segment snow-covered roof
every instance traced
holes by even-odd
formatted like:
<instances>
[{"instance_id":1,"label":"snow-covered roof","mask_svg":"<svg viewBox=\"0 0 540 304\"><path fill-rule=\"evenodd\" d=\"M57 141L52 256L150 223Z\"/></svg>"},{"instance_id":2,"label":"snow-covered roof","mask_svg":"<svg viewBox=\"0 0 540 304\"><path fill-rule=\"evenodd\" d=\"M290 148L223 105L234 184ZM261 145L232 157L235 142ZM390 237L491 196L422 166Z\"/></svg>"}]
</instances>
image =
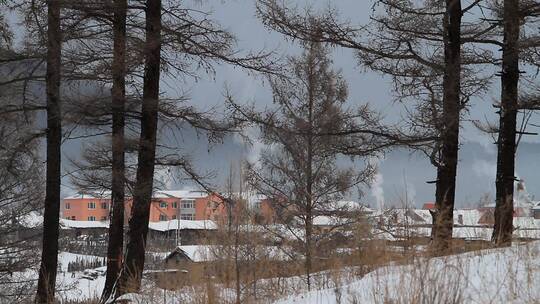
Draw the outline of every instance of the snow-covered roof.
<instances>
[{"instance_id":1,"label":"snow-covered roof","mask_svg":"<svg viewBox=\"0 0 540 304\"><path fill-rule=\"evenodd\" d=\"M81 228L108 228L109 226L109 222L107 221L82 221L74 220L60 219L60 225L61 227L66 229Z\"/></svg>"},{"instance_id":2,"label":"snow-covered roof","mask_svg":"<svg viewBox=\"0 0 540 304\"><path fill-rule=\"evenodd\" d=\"M35 228L43 224L43 215L35 211L33 211L19 217L18 220L21 226L28 228Z\"/></svg>"},{"instance_id":3,"label":"snow-covered roof","mask_svg":"<svg viewBox=\"0 0 540 304\"><path fill-rule=\"evenodd\" d=\"M184 253L194 262L199 262L212 261L218 259L220 255L227 251L227 248L219 245L180 245L175 250L180 250ZM252 253L257 252L263 257L271 259L280 260L287 260L291 258L282 250L284 249L277 246L268 246L260 245L255 247L263 250L252 250L255 248L250 248L241 245L239 248L240 251L244 251L248 250Z\"/></svg>"},{"instance_id":4,"label":"snow-covered roof","mask_svg":"<svg viewBox=\"0 0 540 304\"><path fill-rule=\"evenodd\" d=\"M337 226L349 224L353 223L356 219L350 219L342 217L334 216L317 216L313 218L313 225L316 226Z\"/></svg>"},{"instance_id":5,"label":"snow-covered roof","mask_svg":"<svg viewBox=\"0 0 540 304\"><path fill-rule=\"evenodd\" d=\"M172 220L168 221L150 222L149 225L149 229L163 232L171 230L177 230L175 229L182 230L186 229L199 230L213 230L217 229L216 223L210 220Z\"/></svg>"},{"instance_id":6,"label":"snow-covered roof","mask_svg":"<svg viewBox=\"0 0 540 304\"><path fill-rule=\"evenodd\" d=\"M329 204L330 208L336 209L351 210L356 210L373 211L373 210L363 205L359 202L358 201L346 200L338 200L340 201L333 202Z\"/></svg>"},{"instance_id":7,"label":"snow-covered roof","mask_svg":"<svg viewBox=\"0 0 540 304\"><path fill-rule=\"evenodd\" d=\"M155 191L152 198L203 198L208 196L208 192L197 190L163 190ZM111 199L111 191L106 191L100 194L88 194L80 193L69 196L64 198L65 199Z\"/></svg>"},{"instance_id":8,"label":"snow-covered roof","mask_svg":"<svg viewBox=\"0 0 540 304\"><path fill-rule=\"evenodd\" d=\"M432 224L432 217L429 210L421 209L391 209L386 211L377 211L374 215L383 217L390 222L394 217L398 223L419 224ZM478 225L479 220L482 215L482 212L476 209L457 209L453 211L454 219L454 225L473 226ZM459 219L461 215L463 221L460 224Z\"/></svg>"},{"instance_id":9,"label":"snow-covered roof","mask_svg":"<svg viewBox=\"0 0 540 304\"><path fill-rule=\"evenodd\" d=\"M64 200L75 199L110 199L111 195L110 191L107 191L100 194L92 194L78 193L64 198Z\"/></svg>"},{"instance_id":10,"label":"snow-covered roof","mask_svg":"<svg viewBox=\"0 0 540 304\"><path fill-rule=\"evenodd\" d=\"M194 190L159 190L161 191L156 191L153 196L153 198L178 198L182 199L199 198L203 198L208 196L208 192L204 191Z\"/></svg>"},{"instance_id":11,"label":"snow-covered roof","mask_svg":"<svg viewBox=\"0 0 540 304\"><path fill-rule=\"evenodd\" d=\"M458 209L453 211L454 217L454 224L457 225L462 225L466 226L473 225L471 226L478 225L479 220L483 213L476 209ZM464 222L460 223L459 222L459 218L461 214L463 221Z\"/></svg>"},{"instance_id":12,"label":"snow-covered roof","mask_svg":"<svg viewBox=\"0 0 540 304\"><path fill-rule=\"evenodd\" d=\"M162 232L166 231L179 229L180 230L186 229L201 230L213 230L217 229L217 225L213 221L207 220L172 220L168 221L150 222L149 225L149 229ZM109 228L109 221L82 221L74 220L60 219L60 226L66 229L81 228Z\"/></svg>"},{"instance_id":13,"label":"snow-covered roof","mask_svg":"<svg viewBox=\"0 0 540 304\"><path fill-rule=\"evenodd\" d=\"M239 199L244 200L247 202L248 206L253 207L258 203L268 198L266 195L262 194L252 191L246 191L239 193L241 192L224 193L220 194L224 197L232 199Z\"/></svg>"}]
</instances>

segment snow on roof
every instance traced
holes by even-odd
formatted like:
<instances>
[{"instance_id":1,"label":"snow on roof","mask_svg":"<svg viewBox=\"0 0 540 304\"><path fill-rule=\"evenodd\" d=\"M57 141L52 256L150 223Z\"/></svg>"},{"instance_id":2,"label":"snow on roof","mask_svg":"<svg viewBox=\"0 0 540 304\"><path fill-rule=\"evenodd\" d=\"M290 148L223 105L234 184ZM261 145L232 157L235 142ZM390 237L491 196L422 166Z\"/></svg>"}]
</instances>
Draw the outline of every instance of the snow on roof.
<instances>
[{"instance_id":1,"label":"snow on roof","mask_svg":"<svg viewBox=\"0 0 540 304\"><path fill-rule=\"evenodd\" d=\"M92 194L78 193L64 198L64 200L69 199L110 199L111 195L110 191L106 191L100 194Z\"/></svg>"},{"instance_id":2,"label":"snow on roof","mask_svg":"<svg viewBox=\"0 0 540 304\"><path fill-rule=\"evenodd\" d=\"M207 220L173 220L169 221L149 222L149 229L163 232L166 231L178 229L181 230L185 229L202 230L213 230L217 229L217 225L213 221ZM61 227L68 229L77 228L109 228L109 221L81 221L75 220L60 219L60 223Z\"/></svg>"},{"instance_id":3,"label":"snow on roof","mask_svg":"<svg viewBox=\"0 0 540 304\"><path fill-rule=\"evenodd\" d=\"M336 226L349 224L353 223L356 219L350 219L342 217L334 216L317 216L313 218L313 225L318 226Z\"/></svg>"},{"instance_id":4,"label":"snow on roof","mask_svg":"<svg viewBox=\"0 0 540 304\"><path fill-rule=\"evenodd\" d=\"M357 201L353 201L339 200L341 201L337 201L330 204L333 207L337 209L353 209L353 210L357 209L366 208L358 202Z\"/></svg>"},{"instance_id":5,"label":"snow on roof","mask_svg":"<svg viewBox=\"0 0 540 304\"><path fill-rule=\"evenodd\" d=\"M60 219L60 226L67 229L78 228L108 228L109 226L109 222L107 221L82 221L74 220Z\"/></svg>"},{"instance_id":6,"label":"snow on roof","mask_svg":"<svg viewBox=\"0 0 540 304\"><path fill-rule=\"evenodd\" d=\"M458 225L462 225L469 226L478 225L478 220L479 222L481 215L482 217L482 212L476 209L458 209L453 211L454 217L454 224ZM459 222L460 215L462 218L462 223Z\"/></svg>"},{"instance_id":7,"label":"snow on roof","mask_svg":"<svg viewBox=\"0 0 540 304\"><path fill-rule=\"evenodd\" d=\"M540 229L540 219L536 219L532 217L514 217L513 220L513 226L518 229L524 229L522 228L529 229Z\"/></svg>"},{"instance_id":8,"label":"snow on roof","mask_svg":"<svg viewBox=\"0 0 540 304\"><path fill-rule=\"evenodd\" d=\"M182 230L186 229L199 230L217 230L217 226L216 223L210 220L172 220L168 221L150 222L149 225L149 229L163 232L171 230L177 230L175 229Z\"/></svg>"},{"instance_id":9,"label":"snow on roof","mask_svg":"<svg viewBox=\"0 0 540 304\"><path fill-rule=\"evenodd\" d=\"M159 190L161 191L156 191L153 196L153 198L178 198L182 199L197 198L203 198L208 196L208 192L204 191L194 190Z\"/></svg>"},{"instance_id":10,"label":"snow on roof","mask_svg":"<svg viewBox=\"0 0 540 304\"><path fill-rule=\"evenodd\" d=\"M235 200L240 200L238 199L244 200L247 202L248 206L253 207L258 203L268 198L266 195L262 194L252 191L245 191L243 192L221 193L223 197Z\"/></svg>"},{"instance_id":11,"label":"snow on roof","mask_svg":"<svg viewBox=\"0 0 540 304\"><path fill-rule=\"evenodd\" d=\"M204 191L196 190L160 190L153 193L153 198L203 198L208 196L208 192ZM106 191L100 194L91 194L79 193L63 198L66 199L110 199L111 195L110 191Z\"/></svg>"},{"instance_id":12,"label":"snow on roof","mask_svg":"<svg viewBox=\"0 0 540 304\"><path fill-rule=\"evenodd\" d=\"M212 257L212 250L217 246L213 245L185 245L181 246L178 246L178 249L182 250L192 261L197 262L201 262L208 261L212 260L211 255Z\"/></svg>"},{"instance_id":13,"label":"snow on roof","mask_svg":"<svg viewBox=\"0 0 540 304\"><path fill-rule=\"evenodd\" d=\"M223 254L223 250L226 250L226 248L220 248L223 246L217 245L181 245L176 248L173 252L177 250L181 250L188 257L194 262L204 262L217 260L219 256ZM255 252L261 255L259 258L266 258L278 260L287 260L291 258L283 251L283 249L277 246L268 246L260 245L255 247L259 248L264 250L254 250L245 246L240 246L239 251L250 251L252 255Z\"/></svg>"},{"instance_id":14,"label":"snow on roof","mask_svg":"<svg viewBox=\"0 0 540 304\"><path fill-rule=\"evenodd\" d=\"M421 209L396 209L398 208L385 211L378 211L373 214L375 216L382 216L390 220L394 217L398 223L421 224L432 224L432 217L429 210ZM482 212L476 209L457 209L453 211L454 219L454 224L456 225L473 226L478 225L479 220L482 215ZM461 224L459 221L460 215L463 220Z\"/></svg>"},{"instance_id":15,"label":"snow on roof","mask_svg":"<svg viewBox=\"0 0 540 304\"><path fill-rule=\"evenodd\" d=\"M32 211L18 218L20 225L27 228L34 228L42 225L43 221L43 215L42 215L35 211Z\"/></svg>"}]
</instances>

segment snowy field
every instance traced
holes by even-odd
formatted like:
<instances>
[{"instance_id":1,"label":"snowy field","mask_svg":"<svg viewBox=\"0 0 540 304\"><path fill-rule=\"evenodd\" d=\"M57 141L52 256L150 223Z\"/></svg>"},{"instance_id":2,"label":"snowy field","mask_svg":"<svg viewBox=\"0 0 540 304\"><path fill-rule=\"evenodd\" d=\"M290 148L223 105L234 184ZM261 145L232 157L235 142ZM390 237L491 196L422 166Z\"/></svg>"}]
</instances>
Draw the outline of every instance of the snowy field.
<instances>
[{"instance_id":1,"label":"snowy field","mask_svg":"<svg viewBox=\"0 0 540 304\"><path fill-rule=\"evenodd\" d=\"M540 299L540 241L504 249L492 249L439 258L417 260L413 265L384 267L372 272L361 278L338 287L302 293L280 300L276 304L304 304L371 303L517 303L538 303Z\"/></svg>"},{"instance_id":2,"label":"snowy field","mask_svg":"<svg viewBox=\"0 0 540 304\"><path fill-rule=\"evenodd\" d=\"M358 268L346 268L335 271L325 271L313 275L314 290L307 292L303 277L277 278L280 286L279 290L274 288L270 290L265 287L275 286L276 280L270 278L258 281L259 297L256 303L295 304L387 303L483 303L540 303L540 241L531 243L516 245L510 248L483 250L445 257L428 259L420 258L408 265L393 265L382 267L361 277L354 273L359 273ZM91 261L97 258L93 256L61 252L59 258L61 265L57 278L59 288L56 293L61 301L82 301L99 297L105 281L105 266L85 271L67 272L67 263L83 259ZM161 303L194 303L207 292L204 286L185 287L177 291L164 291L145 279L143 294L136 303L142 304ZM214 286L218 298L225 302L234 302L234 290L220 286ZM37 274L34 270L15 275L30 277Z\"/></svg>"}]
</instances>

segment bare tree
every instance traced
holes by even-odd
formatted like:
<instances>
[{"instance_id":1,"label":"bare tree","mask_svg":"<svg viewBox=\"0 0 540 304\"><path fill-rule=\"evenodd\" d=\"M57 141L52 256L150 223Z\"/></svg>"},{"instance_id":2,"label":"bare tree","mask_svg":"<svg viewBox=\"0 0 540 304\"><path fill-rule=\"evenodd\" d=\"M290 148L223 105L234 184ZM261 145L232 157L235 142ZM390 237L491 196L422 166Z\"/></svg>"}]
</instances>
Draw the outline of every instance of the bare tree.
<instances>
[{"instance_id":1,"label":"bare tree","mask_svg":"<svg viewBox=\"0 0 540 304\"><path fill-rule=\"evenodd\" d=\"M496 197L495 222L492 239L498 245L511 245L513 229L513 198L515 175L516 131L517 123L518 101L519 66L519 49L518 44L520 29L520 23L519 0L505 0L503 9L504 39L502 50L501 96L499 130L497 143L498 147L496 185Z\"/></svg>"},{"instance_id":2,"label":"bare tree","mask_svg":"<svg viewBox=\"0 0 540 304\"><path fill-rule=\"evenodd\" d=\"M46 78L47 112L47 158L45 207L44 212L42 253L37 292L35 303L53 303L55 299L55 292L58 257L59 219L60 208L61 166L61 143L62 137L60 97L60 84L61 50L62 36L60 28L60 1L53 0L48 2L47 42L47 65Z\"/></svg>"},{"instance_id":3,"label":"bare tree","mask_svg":"<svg viewBox=\"0 0 540 304\"><path fill-rule=\"evenodd\" d=\"M150 208L153 186L154 168L156 149L156 139L158 118L159 96L160 66L161 36L161 0L147 1L146 8L146 39L144 52L145 56L145 68L143 92L143 102L141 112L141 129L139 145L137 174L133 197L132 215L129 221L129 229L128 233L129 239L126 249L125 259L119 279L116 296L129 292L137 292L140 288L144 266L145 250Z\"/></svg>"},{"instance_id":4,"label":"bare tree","mask_svg":"<svg viewBox=\"0 0 540 304\"><path fill-rule=\"evenodd\" d=\"M276 108L260 113L230 102L240 118L260 126L261 130L261 139L268 147L260 156L257 164L250 164L248 179L254 190L271 198L278 211L278 218L296 238L304 258L307 287L311 288L311 274L318 244L313 222L317 216L334 214L333 203L341 199L343 195L362 183L368 184L374 168L368 164L363 168L341 168L335 162L343 147L356 147L357 151L364 150L363 156L374 155L378 151L369 131L369 127L377 128L378 116L365 105L356 110L345 109L343 105L348 97L346 85L340 74L332 70L327 48L318 42L306 42L304 54L299 58L294 58L289 61L290 70L286 78L271 78L271 84ZM348 130L366 130L362 136L357 133L348 134Z\"/></svg>"},{"instance_id":5,"label":"bare tree","mask_svg":"<svg viewBox=\"0 0 540 304\"><path fill-rule=\"evenodd\" d=\"M413 111L407 111L411 131L418 136L432 139L413 146L426 152L437 169L436 191L437 211L434 215L434 243L436 249L447 248L452 234L452 213L454 202L459 130L462 111L471 97L485 90L490 78L474 71L475 66L495 63L490 51L477 47L491 39L495 26L481 20L470 19L464 24L461 20L463 14L474 12L480 1L472 1L461 8L461 1L428 1L424 2L384 0L377 1L375 7L381 7L380 13L372 17L372 22L365 26L356 26L337 20L337 11L331 10L318 14L309 11L303 16L273 0L258 1L258 13L266 25L290 37L305 40L313 39L356 50L361 64L392 77L399 101L413 100L416 105Z\"/></svg>"},{"instance_id":6,"label":"bare tree","mask_svg":"<svg viewBox=\"0 0 540 304\"><path fill-rule=\"evenodd\" d=\"M114 0L114 20L113 25L114 45L112 71L113 84L112 91L112 165L111 196L112 201L107 258L107 271L106 280L101 300L104 301L111 295L115 283L120 273L122 267L124 228L125 174L125 145L124 141L125 111L126 98L125 93L126 61L126 26L127 0Z\"/></svg>"},{"instance_id":7,"label":"bare tree","mask_svg":"<svg viewBox=\"0 0 540 304\"><path fill-rule=\"evenodd\" d=\"M437 169L436 210L434 218L433 235L435 250L446 250L449 246L449 242L452 238L453 224L453 214L455 195L456 175L458 159L458 154L460 119L461 69L461 19L462 15L461 0L447 0L443 20L444 67L443 84L443 107L442 118L445 126L442 130L441 135L442 146L441 153L441 164Z\"/></svg>"},{"instance_id":8,"label":"bare tree","mask_svg":"<svg viewBox=\"0 0 540 304\"><path fill-rule=\"evenodd\" d=\"M537 58L540 41L537 28L540 6L537 1L522 0L524 1L492 1L486 8L490 10L493 18L489 20L497 29L496 36L485 42L501 48L502 52L502 58L496 62L501 68L501 102L495 104L499 118L499 124L478 125L481 130L493 135L497 134L496 144L498 149L496 181L496 200L495 222L492 240L496 245L505 246L511 243L513 228L513 197L515 177L515 158L518 145L523 135L535 135L536 133L527 132L532 111L538 110L538 98L534 92L527 92L527 85L536 81L537 74L526 75L527 69L538 67ZM522 69L518 68L521 63ZM536 89L533 84L532 90Z\"/></svg>"},{"instance_id":9,"label":"bare tree","mask_svg":"<svg viewBox=\"0 0 540 304\"><path fill-rule=\"evenodd\" d=\"M30 301L34 294L36 281L35 277L25 276L29 269L35 269L40 260L36 253L40 249L41 225L32 219L39 218L43 206L42 202L44 190L42 186L44 182L42 168L42 161L39 156L39 139L41 134L36 131L35 120L35 115L19 111L0 114L0 236L0 298L0 302L21 303ZM20 88L14 85L3 86L0 95L0 109L5 104L13 104L15 99L21 101Z\"/></svg>"}]
</instances>

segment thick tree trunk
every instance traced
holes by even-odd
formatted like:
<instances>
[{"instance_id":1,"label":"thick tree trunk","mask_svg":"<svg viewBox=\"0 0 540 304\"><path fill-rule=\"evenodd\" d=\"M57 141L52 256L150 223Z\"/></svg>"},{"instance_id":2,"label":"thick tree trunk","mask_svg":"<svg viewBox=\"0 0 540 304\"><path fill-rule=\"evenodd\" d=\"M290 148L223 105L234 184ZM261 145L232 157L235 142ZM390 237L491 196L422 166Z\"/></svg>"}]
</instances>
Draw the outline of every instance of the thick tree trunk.
<instances>
[{"instance_id":1,"label":"thick tree trunk","mask_svg":"<svg viewBox=\"0 0 540 304\"><path fill-rule=\"evenodd\" d=\"M125 76L126 72L125 63L126 27L127 0L114 0L114 20L113 24L114 42L112 70L113 83L112 90L112 187L111 197L112 201L108 248L107 255L107 271L105 284L102 296L102 302L106 301L111 294L115 283L119 275L122 266L124 225L125 173L124 135L125 117Z\"/></svg>"},{"instance_id":2,"label":"thick tree trunk","mask_svg":"<svg viewBox=\"0 0 540 304\"><path fill-rule=\"evenodd\" d=\"M161 0L148 0L146 6L146 32L145 55L145 66L143 92L143 100L141 118L141 131L139 143L137 176L134 190L132 215L129 221L129 229L128 233L129 241L126 248L126 255L119 281L119 295L128 292L138 292L140 288L145 258L145 249L152 193L156 145L156 138L158 119L160 64L160 55L161 41L160 37L161 27Z\"/></svg>"},{"instance_id":3,"label":"thick tree trunk","mask_svg":"<svg viewBox=\"0 0 540 304\"><path fill-rule=\"evenodd\" d=\"M60 73L61 53L60 6L60 2L55 0L48 0L47 56L46 81L47 113L47 127L46 191L43 226L42 253L36 298L35 303L53 303L55 295L55 286L57 271L60 203L61 167L61 145L62 133L61 120L60 87L61 71Z\"/></svg>"},{"instance_id":4,"label":"thick tree trunk","mask_svg":"<svg viewBox=\"0 0 540 304\"><path fill-rule=\"evenodd\" d=\"M498 246L506 246L511 244L513 228L513 209L514 173L516 145L516 120L518 104L519 58L518 41L520 28L519 21L519 0L504 0L504 39L501 84L502 84L498 143L497 169L496 182L496 199L495 222L492 239Z\"/></svg>"},{"instance_id":5,"label":"thick tree trunk","mask_svg":"<svg viewBox=\"0 0 540 304\"><path fill-rule=\"evenodd\" d=\"M443 116L444 126L441 135L442 139L441 162L437 171L436 198L436 211L434 233L433 238L435 249L438 253L449 248L450 242L452 237L453 223L453 214L455 194L455 185L458 156L460 113L460 95L461 49L461 24L462 12L460 0L446 0L446 13L444 17L444 49L445 63L443 83Z\"/></svg>"}]
</instances>

